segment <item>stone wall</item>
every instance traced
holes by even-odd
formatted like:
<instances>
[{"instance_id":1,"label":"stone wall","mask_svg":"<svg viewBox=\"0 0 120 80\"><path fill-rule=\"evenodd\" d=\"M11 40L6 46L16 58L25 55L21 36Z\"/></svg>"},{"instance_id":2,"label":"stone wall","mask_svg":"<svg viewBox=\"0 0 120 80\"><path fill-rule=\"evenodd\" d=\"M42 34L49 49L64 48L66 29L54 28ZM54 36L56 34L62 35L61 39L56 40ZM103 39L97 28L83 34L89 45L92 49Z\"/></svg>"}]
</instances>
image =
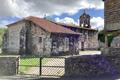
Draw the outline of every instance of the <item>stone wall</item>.
<instances>
[{"instance_id":1,"label":"stone wall","mask_svg":"<svg viewBox=\"0 0 120 80\"><path fill-rule=\"evenodd\" d=\"M111 47L116 48L120 48L120 35L118 35L118 36L113 38L111 45Z\"/></svg>"},{"instance_id":2,"label":"stone wall","mask_svg":"<svg viewBox=\"0 0 120 80\"><path fill-rule=\"evenodd\" d=\"M88 55L84 56L77 56L69 57L65 59L65 76L76 76L74 77L79 76L98 76L107 74L112 75L117 74L117 69L114 67L116 66L115 61L116 61L115 58L116 59L115 57L113 63L112 60L112 58L106 57L107 56L97 55Z\"/></svg>"},{"instance_id":3,"label":"stone wall","mask_svg":"<svg viewBox=\"0 0 120 80\"><path fill-rule=\"evenodd\" d=\"M89 50L94 49L92 50L97 50L99 47L98 36L98 32L96 31L88 31L88 35L87 48Z\"/></svg>"},{"instance_id":4,"label":"stone wall","mask_svg":"<svg viewBox=\"0 0 120 80\"><path fill-rule=\"evenodd\" d=\"M120 54L120 48L116 48L108 47L110 48L106 48L102 50L102 55L107 56L119 56Z\"/></svg>"},{"instance_id":5,"label":"stone wall","mask_svg":"<svg viewBox=\"0 0 120 80\"><path fill-rule=\"evenodd\" d=\"M4 38L4 40L8 42L4 42L3 45L3 52L5 49L5 53L10 53L14 54L12 53L17 54L19 53L20 45L20 32L23 26L24 27L25 26L25 22L21 21L22 22L19 22L15 24L9 25L8 27L8 31L6 32L6 36L8 36ZM5 39L6 39L7 40L5 40Z\"/></svg>"},{"instance_id":6,"label":"stone wall","mask_svg":"<svg viewBox=\"0 0 120 80\"><path fill-rule=\"evenodd\" d=\"M120 55L116 55L118 56L106 56L110 63L114 65L114 69L118 72L115 73L120 74Z\"/></svg>"},{"instance_id":7,"label":"stone wall","mask_svg":"<svg viewBox=\"0 0 120 80\"><path fill-rule=\"evenodd\" d=\"M77 28L72 26L71 27L69 26L65 26L64 24L64 28L65 27L72 30L81 34L79 40L78 39L79 43L79 47L77 47L81 50L83 47L82 46L82 42L84 42L84 49L87 50L94 50L92 49L97 50L99 48L98 39L98 31L93 29Z\"/></svg>"},{"instance_id":8,"label":"stone wall","mask_svg":"<svg viewBox=\"0 0 120 80\"><path fill-rule=\"evenodd\" d=\"M106 48L105 47L102 51L102 55L109 56L119 56L120 54L120 35L118 36L113 38L112 42L111 43L110 47Z\"/></svg>"},{"instance_id":9,"label":"stone wall","mask_svg":"<svg viewBox=\"0 0 120 80\"><path fill-rule=\"evenodd\" d=\"M87 30L83 30L83 36L85 36L85 37L84 41L82 39L81 41L81 36L79 42L80 44L79 45L80 50L82 47L81 43L84 42L84 51L85 50L97 50L99 48L98 39L98 32L96 31Z\"/></svg>"},{"instance_id":10,"label":"stone wall","mask_svg":"<svg viewBox=\"0 0 120 80\"><path fill-rule=\"evenodd\" d=\"M32 43L28 43L31 44L32 44L32 49L31 47L33 54L37 55L41 55L41 56L45 55L49 56L51 52L51 41L52 39L50 37L51 33L46 31L38 26L32 23L31 24L31 28L32 26L31 30L32 36L31 34L32 39Z\"/></svg>"},{"instance_id":11,"label":"stone wall","mask_svg":"<svg viewBox=\"0 0 120 80\"><path fill-rule=\"evenodd\" d=\"M120 13L120 9L119 11L120 8L119 3L120 5L120 0L105 0L105 24L106 22L105 27L107 30L115 30L120 29L120 25L119 27L120 23L120 15L119 17Z\"/></svg>"},{"instance_id":12,"label":"stone wall","mask_svg":"<svg viewBox=\"0 0 120 80\"><path fill-rule=\"evenodd\" d=\"M77 54L75 55L79 54L78 47L79 46L78 43L79 35L75 35L65 34L61 34L57 33L59 34L54 33L56 34L51 34L52 43L51 52L52 55L73 55Z\"/></svg>"},{"instance_id":13,"label":"stone wall","mask_svg":"<svg viewBox=\"0 0 120 80\"><path fill-rule=\"evenodd\" d=\"M0 76L7 76L16 75L17 73L19 60L19 56L0 56Z\"/></svg>"},{"instance_id":14,"label":"stone wall","mask_svg":"<svg viewBox=\"0 0 120 80\"><path fill-rule=\"evenodd\" d=\"M120 9L119 3L120 5L120 0L105 0L105 23L109 23L107 24L111 23L118 22L120 21L120 15L119 17L120 13L119 15L120 11L119 9Z\"/></svg>"},{"instance_id":15,"label":"stone wall","mask_svg":"<svg viewBox=\"0 0 120 80\"><path fill-rule=\"evenodd\" d=\"M110 47L111 48L106 48L102 51L102 55L103 55L108 59L110 63L114 65L114 67L119 74L120 74L120 48L116 48Z\"/></svg>"}]
</instances>

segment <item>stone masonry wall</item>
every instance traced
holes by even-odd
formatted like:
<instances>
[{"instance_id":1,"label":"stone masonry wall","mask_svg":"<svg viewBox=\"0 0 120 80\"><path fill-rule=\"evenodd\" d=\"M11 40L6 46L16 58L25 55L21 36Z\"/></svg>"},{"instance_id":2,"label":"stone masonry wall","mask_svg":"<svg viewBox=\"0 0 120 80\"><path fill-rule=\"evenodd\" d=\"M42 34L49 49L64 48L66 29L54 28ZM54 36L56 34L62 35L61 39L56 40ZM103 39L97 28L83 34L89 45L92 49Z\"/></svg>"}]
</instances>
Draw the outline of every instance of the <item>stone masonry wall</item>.
<instances>
[{"instance_id":1,"label":"stone masonry wall","mask_svg":"<svg viewBox=\"0 0 120 80\"><path fill-rule=\"evenodd\" d=\"M17 56L0 56L0 76L10 76L18 74L17 73L17 69L18 71L17 67L18 69L19 57Z\"/></svg>"},{"instance_id":2,"label":"stone masonry wall","mask_svg":"<svg viewBox=\"0 0 120 80\"><path fill-rule=\"evenodd\" d=\"M89 31L88 33L88 37L87 46L88 50L97 50L99 48L98 39L98 32L96 31L91 32L93 31Z\"/></svg>"},{"instance_id":3,"label":"stone masonry wall","mask_svg":"<svg viewBox=\"0 0 120 80\"><path fill-rule=\"evenodd\" d=\"M103 49L102 54L102 55L109 56L119 56L120 54L120 48L114 48L111 47Z\"/></svg>"},{"instance_id":4,"label":"stone masonry wall","mask_svg":"<svg viewBox=\"0 0 120 80\"><path fill-rule=\"evenodd\" d=\"M80 36L79 43L79 48L81 51L82 47L82 42L84 42L84 50L97 50L99 48L98 37L98 31L94 31L81 29L82 32L79 32L83 34ZM83 35L84 38L82 38Z\"/></svg>"},{"instance_id":5,"label":"stone masonry wall","mask_svg":"<svg viewBox=\"0 0 120 80\"><path fill-rule=\"evenodd\" d=\"M120 0L105 0L105 22L109 24L109 23L118 22L120 21L120 15L119 17L120 13L119 15L120 11L119 9L120 9L119 3L120 5Z\"/></svg>"},{"instance_id":6,"label":"stone masonry wall","mask_svg":"<svg viewBox=\"0 0 120 80\"><path fill-rule=\"evenodd\" d=\"M37 55L41 55L41 56L45 55L49 56L51 52L51 40L50 35L52 34L44 30L38 26L32 23L31 24L31 31L32 35L31 33L32 41L30 44L32 44L32 47L31 48L33 52L33 54Z\"/></svg>"},{"instance_id":7,"label":"stone masonry wall","mask_svg":"<svg viewBox=\"0 0 120 80\"><path fill-rule=\"evenodd\" d=\"M105 2L105 30L108 31L115 30L119 30L120 28L120 7L119 3L120 5L120 0L104 0ZM120 75L120 36L118 36L114 38L111 44L111 47L105 48L102 50L102 55L103 55L108 59L110 63L114 65L114 69L116 69ZM119 34L119 31L113 31L117 33L118 32Z\"/></svg>"},{"instance_id":8,"label":"stone masonry wall","mask_svg":"<svg viewBox=\"0 0 120 80\"><path fill-rule=\"evenodd\" d=\"M21 22L11 25L8 26L8 31L7 36L8 34L7 41L8 41L6 45L6 46L8 46L3 49L7 48L6 49L8 53L13 53L11 54L15 53L15 54L19 53L20 43L20 32L23 26L24 27L25 26L25 22Z\"/></svg>"},{"instance_id":9,"label":"stone masonry wall","mask_svg":"<svg viewBox=\"0 0 120 80\"><path fill-rule=\"evenodd\" d=\"M115 63L116 59L115 61L116 58L112 58L100 55L88 55L84 56L77 56L69 57L65 59L65 76L75 76L73 77L80 76L98 76L107 74L112 75L114 75L118 73L117 70L118 72L118 66L116 67L117 64ZM111 60L114 59L113 61Z\"/></svg>"},{"instance_id":10,"label":"stone masonry wall","mask_svg":"<svg viewBox=\"0 0 120 80\"><path fill-rule=\"evenodd\" d=\"M105 0L105 24L106 22L105 27L107 30L115 30L120 29L120 25L119 27L120 23L120 15L119 17L120 13L120 8L119 3L120 5L120 0Z\"/></svg>"},{"instance_id":11,"label":"stone masonry wall","mask_svg":"<svg viewBox=\"0 0 120 80\"><path fill-rule=\"evenodd\" d=\"M111 48L107 48L102 51L102 55L106 56L106 57L112 65L113 63L116 70L117 70L120 75L120 48L116 48L110 47Z\"/></svg>"},{"instance_id":12,"label":"stone masonry wall","mask_svg":"<svg viewBox=\"0 0 120 80\"><path fill-rule=\"evenodd\" d=\"M52 34L51 38L52 40L52 48L51 52L53 52L50 54L55 55L75 55L79 54L78 47L78 40L79 36L72 35L60 34Z\"/></svg>"}]
</instances>

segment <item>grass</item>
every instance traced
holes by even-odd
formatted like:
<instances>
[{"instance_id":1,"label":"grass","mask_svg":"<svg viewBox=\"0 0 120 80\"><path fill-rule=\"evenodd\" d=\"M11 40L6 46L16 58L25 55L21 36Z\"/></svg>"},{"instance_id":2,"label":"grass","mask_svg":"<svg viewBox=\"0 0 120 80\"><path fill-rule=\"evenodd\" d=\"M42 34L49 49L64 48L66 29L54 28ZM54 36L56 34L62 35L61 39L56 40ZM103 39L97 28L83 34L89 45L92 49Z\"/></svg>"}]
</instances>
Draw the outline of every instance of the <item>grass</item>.
<instances>
[{"instance_id":1,"label":"grass","mask_svg":"<svg viewBox=\"0 0 120 80\"><path fill-rule=\"evenodd\" d=\"M21 58L20 63L20 65L39 65L39 58Z\"/></svg>"},{"instance_id":2,"label":"grass","mask_svg":"<svg viewBox=\"0 0 120 80\"><path fill-rule=\"evenodd\" d=\"M21 58L20 60L20 64L19 71L22 75L23 74L31 68L31 66L36 67L34 66L38 66L39 68L40 64L40 58L31 58L27 57L29 58L25 57L27 58ZM47 62L51 60L48 58L43 58L42 61L42 65L47 63Z\"/></svg>"}]
</instances>

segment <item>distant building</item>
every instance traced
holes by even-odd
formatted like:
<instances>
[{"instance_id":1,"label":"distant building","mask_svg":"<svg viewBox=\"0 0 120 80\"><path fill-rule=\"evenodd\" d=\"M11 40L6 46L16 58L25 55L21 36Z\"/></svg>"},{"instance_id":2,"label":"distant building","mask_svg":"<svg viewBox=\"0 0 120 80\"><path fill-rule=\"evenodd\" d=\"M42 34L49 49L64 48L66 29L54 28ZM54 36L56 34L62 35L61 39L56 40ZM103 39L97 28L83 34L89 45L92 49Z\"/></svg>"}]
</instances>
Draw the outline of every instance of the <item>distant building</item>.
<instances>
[{"instance_id":1,"label":"distant building","mask_svg":"<svg viewBox=\"0 0 120 80\"><path fill-rule=\"evenodd\" d=\"M7 25L8 27L8 31L4 34L3 41L3 51L7 53L23 54L27 54L44 55L60 55L75 54L79 54L79 50L89 50L98 49L99 45L98 44L98 31L93 29L91 29L90 20L90 16L84 12L83 15L80 16L80 26L77 26L64 24L53 22L49 20L36 17L31 16L23 19L12 24Z\"/></svg>"}]
</instances>

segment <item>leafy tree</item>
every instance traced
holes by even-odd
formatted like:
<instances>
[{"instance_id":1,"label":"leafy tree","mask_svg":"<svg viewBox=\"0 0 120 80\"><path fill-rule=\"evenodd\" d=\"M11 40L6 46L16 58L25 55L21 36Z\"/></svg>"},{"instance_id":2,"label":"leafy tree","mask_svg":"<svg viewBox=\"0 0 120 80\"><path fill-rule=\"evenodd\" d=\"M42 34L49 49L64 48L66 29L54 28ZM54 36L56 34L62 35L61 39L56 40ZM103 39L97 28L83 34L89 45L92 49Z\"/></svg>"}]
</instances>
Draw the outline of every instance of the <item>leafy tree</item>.
<instances>
[{"instance_id":1,"label":"leafy tree","mask_svg":"<svg viewBox=\"0 0 120 80\"><path fill-rule=\"evenodd\" d=\"M0 28L0 47L1 49L2 45L3 36L7 29L5 28Z\"/></svg>"},{"instance_id":2,"label":"leafy tree","mask_svg":"<svg viewBox=\"0 0 120 80\"><path fill-rule=\"evenodd\" d=\"M115 31L114 33L110 33L107 38L108 38L108 45L109 47L114 37L118 36L118 35ZM99 40L104 43L105 43L105 37L104 30L101 30L98 35L98 40Z\"/></svg>"}]
</instances>

